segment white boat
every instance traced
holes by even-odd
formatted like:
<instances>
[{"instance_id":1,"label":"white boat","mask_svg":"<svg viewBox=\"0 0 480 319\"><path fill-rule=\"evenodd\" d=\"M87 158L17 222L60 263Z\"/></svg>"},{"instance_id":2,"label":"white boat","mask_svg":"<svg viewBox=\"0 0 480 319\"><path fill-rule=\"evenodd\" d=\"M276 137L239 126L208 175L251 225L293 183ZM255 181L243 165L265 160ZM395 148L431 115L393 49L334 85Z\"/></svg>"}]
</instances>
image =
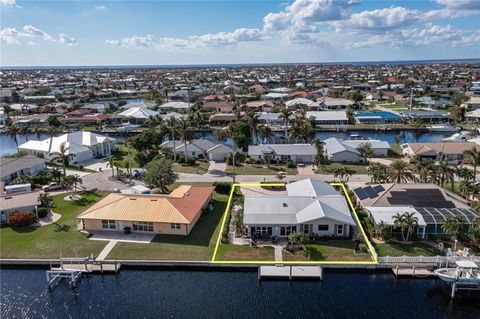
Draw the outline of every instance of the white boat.
<instances>
[{"instance_id":1,"label":"white boat","mask_svg":"<svg viewBox=\"0 0 480 319\"><path fill-rule=\"evenodd\" d=\"M457 268L441 268L434 271L437 277L442 280L450 283L469 284L480 284L480 271L478 265L472 261L456 261Z\"/></svg>"},{"instance_id":2,"label":"white boat","mask_svg":"<svg viewBox=\"0 0 480 319\"><path fill-rule=\"evenodd\" d=\"M457 132L461 129L447 124L438 124L440 125L435 125L427 126L427 128L429 131L436 132Z\"/></svg>"},{"instance_id":3,"label":"white boat","mask_svg":"<svg viewBox=\"0 0 480 319\"><path fill-rule=\"evenodd\" d=\"M454 133L453 135L447 138L444 138L443 141L448 142L465 142L472 138L470 134L469 133L465 131L461 131L461 132Z\"/></svg>"}]
</instances>

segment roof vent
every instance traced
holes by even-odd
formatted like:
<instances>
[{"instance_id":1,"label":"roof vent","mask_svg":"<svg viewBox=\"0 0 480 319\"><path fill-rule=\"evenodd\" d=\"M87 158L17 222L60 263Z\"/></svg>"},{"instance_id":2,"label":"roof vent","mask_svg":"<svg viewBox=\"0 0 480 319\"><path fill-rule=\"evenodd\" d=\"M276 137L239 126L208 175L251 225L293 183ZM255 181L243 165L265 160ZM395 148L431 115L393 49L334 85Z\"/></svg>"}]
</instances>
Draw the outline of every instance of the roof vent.
<instances>
[{"instance_id":1,"label":"roof vent","mask_svg":"<svg viewBox=\"0 0 480 319\"><path fill-rule=\"evenodd\" d=\"M287 203L283 203L283 207L288 207Z\"/></svg>"},{"instance_id":2,"label":"roof vent","mask_svg":"<svg viewBox=\"0 0 480 319\"><path fill-rule=\"evenodd\" d=\"M157 199L150 199L150 201L157 201Z\"/></svg>"},{"instance_id":3,"label":"roof vent","mask_svg":"<svg viewBox=\"0 0 480 319\"><path fill-rule=\"evenodd\" d=\"M128 198L131 200L136 200L136 198Z\"/></svg>"}]
</instances>

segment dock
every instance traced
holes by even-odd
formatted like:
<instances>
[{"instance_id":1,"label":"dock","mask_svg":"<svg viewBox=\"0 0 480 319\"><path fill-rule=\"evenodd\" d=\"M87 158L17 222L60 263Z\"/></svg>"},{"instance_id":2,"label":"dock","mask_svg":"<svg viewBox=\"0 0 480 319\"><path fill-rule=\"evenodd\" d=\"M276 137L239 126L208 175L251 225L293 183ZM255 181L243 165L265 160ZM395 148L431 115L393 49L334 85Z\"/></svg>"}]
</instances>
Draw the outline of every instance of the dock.
<instances>
[{"instance_id":1,"label":"dock","mask_svg":"<svg viewBox=\"0 0 480 319\"><path fill-rule=\"evenodd\" d=\"M270 279L286 279L290 280L299 279L314 279L323 280L323 268L320 266L297 266L293 265L283 266L277 265L279 266L259 266L258 273L258 279L260 280L269 278Z\"/></svg>"},{"instance_id":2,"label":"dock","mask_svg":"<svg viewBox=\"0 0 480 319\"><path fill-rule=\"evenodd\" d=\"M398 267L391 268L394 274L397 278L403 277L422 278L429 278L436 277L436 275L434 271L428 268L419 268L414 266L412 267L404 267L396 266Z\"/></svg>"}]
</instances>

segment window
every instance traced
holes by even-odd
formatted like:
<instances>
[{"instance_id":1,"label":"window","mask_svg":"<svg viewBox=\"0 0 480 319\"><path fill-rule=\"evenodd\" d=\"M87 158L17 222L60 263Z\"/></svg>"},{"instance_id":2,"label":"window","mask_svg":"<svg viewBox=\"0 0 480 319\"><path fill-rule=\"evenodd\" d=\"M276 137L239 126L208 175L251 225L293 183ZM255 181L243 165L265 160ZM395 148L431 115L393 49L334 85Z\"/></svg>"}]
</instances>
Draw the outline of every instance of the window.
<instances>
[{"instance_id":1,"label":"window","mask_svg":"<svg viewBox=\"0 0 480 319\"><path fill-rule=\"evenodd\" d=\"M133 223L133 230L135 231L152 232L153 232L153 223L149 222L135 222L137 223Z\"/></svg>"},{"instance_id":2,"label":"window","mask_svg":"<svg viewBox=\"0 0 480 319\"><path fill-rule=\"evenodd\" d=\"M318 225L318 231L328 231L329 229L329 225Z\"/></svg>"},{"instance_id":3,"label":"window","mask_svg":"<svg viewBox=\"0 0 480 319\"><path fill-rule=\"evenodd\" d=\"M343 225L337 225L337 235L343 235Z\"/></svg>"},{"instance_id":4,"label":"window","mask_svg":"<svg viewBox=\"0 0 480 319\"><path fill-rule=\"evenodd\" d=\"M172 223L171 225L171 229L181 229L181 224L177 223Z\"/></svg>"},{"instance_id":5,"label":"window","mask_svg":"<svg viewBox=\"0 0 480 319\"><path fill-rule=\"evenodd\" d=\"M280 229L280 235L283 236L289 236L292 232L296 232L296 226L282 226Z\"/></svg>"},{"instance_id":6,"label":"window","mask_svg":"<svg viewBox=\"0 0 480 319\"><path fill-rule=\"evenodd\" d=\"M116 229L116 222L113 220L102 220L102 228L105 229Z\"/></svg>"}]
</instances>

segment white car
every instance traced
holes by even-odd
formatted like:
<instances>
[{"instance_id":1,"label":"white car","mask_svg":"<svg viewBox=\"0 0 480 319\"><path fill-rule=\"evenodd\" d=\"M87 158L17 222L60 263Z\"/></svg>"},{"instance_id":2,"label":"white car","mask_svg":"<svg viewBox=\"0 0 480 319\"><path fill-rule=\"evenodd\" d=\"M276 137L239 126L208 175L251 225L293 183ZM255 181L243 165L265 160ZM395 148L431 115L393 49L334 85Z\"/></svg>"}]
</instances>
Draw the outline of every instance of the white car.
<instances>
[{"instance_id":1,"label":"white car","mask_svg":"<svg viewBox=\"0 0 480 319\"><path fill-rule=\"evenodd\" d=\"M55 182L52 182L47 185L43 186L42 189L44 191L51 191L59 189L63 188L62 187L61 185Z\"/></svg>"}]
</instances>

